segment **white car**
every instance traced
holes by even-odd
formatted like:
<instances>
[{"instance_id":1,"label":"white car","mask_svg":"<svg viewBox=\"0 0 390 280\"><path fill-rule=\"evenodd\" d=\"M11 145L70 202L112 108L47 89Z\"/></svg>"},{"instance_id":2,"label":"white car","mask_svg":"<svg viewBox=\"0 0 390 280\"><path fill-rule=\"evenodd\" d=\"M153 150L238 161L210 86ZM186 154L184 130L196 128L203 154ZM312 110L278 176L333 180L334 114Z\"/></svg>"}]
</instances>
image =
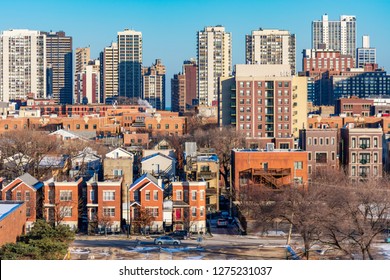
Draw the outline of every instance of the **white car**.
<instances>
[{"instance_id":1,"label":"white car","mask_svg":"<svg viewBox=\"0 0 390 280\"><path fill-rule=\"evenodd\" d=\"M178 245L180 244L180 240L175 239L170 236L162 236L154 239L154 244L159 245L164 245L162 244L171 245Z\"/></svg>"}]
</instances>

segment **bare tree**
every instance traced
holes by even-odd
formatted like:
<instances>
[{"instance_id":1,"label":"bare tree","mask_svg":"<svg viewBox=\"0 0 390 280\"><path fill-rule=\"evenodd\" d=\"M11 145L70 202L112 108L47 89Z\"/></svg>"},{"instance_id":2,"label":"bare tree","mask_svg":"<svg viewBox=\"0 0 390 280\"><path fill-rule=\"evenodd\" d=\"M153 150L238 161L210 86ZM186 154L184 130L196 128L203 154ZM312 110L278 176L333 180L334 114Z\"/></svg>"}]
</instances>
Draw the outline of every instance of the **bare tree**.
<instances>
[{"instance_id":1,"label":"bare tree","mask_svg":"<svg viewBox=\"0 0 390 280\"><path fill-rule=\"evenodd\" d=\"M321 239L322 242L336 249L341 251L352 259L359 257L363 259L373 259L372 244L376 237L381 233L390 217L390 185L388 179L369 179L362 182L357 182L351 183L345 186L334 187L327 204L328 208L327 214L324 218L324 233Z\"/></svg>"},{"instance_id":2,"label":"bare tree","mask_svg":"<svg viewBox=\"0 0 390 280\"><path fill-rule=\"evenodd\" d=\"M135 217L134 218L133 223L138 230L144 234L147 226L149 228L155 219L148 209L147 209L143 207L136 207L134 213Z\"/></svg>"},{"instance_id":3,"label":"bare tree","mask_svg":"<svg viewBox=\"0 0 390 280\"><path fill-rule=\"evenodd\" d=\"M279 217L289 222L301 237L303 241L304 249L304 255L307 260L310 256L310 250L313 245L317 243L322 233L322 228L321 219L324 211L327 194L327 190L321 186L315 185L309 188L304 188L302 187L298 188L292 187L284 191L278 196L277 207ZM288 240L289 242L290 237L289 235Z\"/></svg>"}]
</instances>

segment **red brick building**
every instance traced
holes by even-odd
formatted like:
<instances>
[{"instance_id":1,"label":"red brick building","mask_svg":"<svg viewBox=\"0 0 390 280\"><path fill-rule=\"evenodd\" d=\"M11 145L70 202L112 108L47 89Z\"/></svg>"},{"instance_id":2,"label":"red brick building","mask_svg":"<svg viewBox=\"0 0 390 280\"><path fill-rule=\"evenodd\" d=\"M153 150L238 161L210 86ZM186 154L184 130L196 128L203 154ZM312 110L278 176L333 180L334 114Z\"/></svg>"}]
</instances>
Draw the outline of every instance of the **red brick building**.
<instances>
[{"instance_id":1,"label":"red brick building","mask_svg":"<svg viewBox=\"0 0 390 280\"><path fill-rule=\"evenodd\" d=\"M25 201L26 227L26 231L29 231L32 225L36 220L38 218L42 218L43 214L42 202L43 198L43 184L26 172L25 174L17 178L8 184L4 186L1 190L1 200L6 201Z\"/></svg>"},{"instance_id":2,"label":"red brick building","mask_svg":"<svg viewBox=\"0 0 390 280\"><path fill-rule=\"evenodd\" d=\"M163 189L159 180L158 180L150 174L146 173L135 181L129 188L129 203L130 207L129 220L127 217L123 217L128 221L135 227L141 227L140 230L146 229L152 231L162 231L163 227ZM143 220L147 216L152 216L152 221L148 225L142 224L141 220ZM147 214L143 214L143 210L147 212Z\"/></svg>"},{"instance_id":3,"label":"red brick building","mask_svg":"<svg viewBox=\"0 0 390 280\"><path fill-rule=\"evenodd\" d=\"M0 246L1 246L7 243L16 243L18 237L25 233L26 215L26 203L19 201L0 201Z\"/></svg>"},{"instance_id":4,"label":"red brick building","mask_svg":"<svg viewBox=\"0 0 390 280\"><path fill-rule=\"evenodd\" d=\"M121 191L123 179L121 177L119 180L111 181L97 182L91 181L87 183L87 211L89 226L89 230L95 229L106 230L119 233L121 225L121 209L122 205L121 200Z\"/></svg>"},{"instance_id":5,"label":"red brick building","mask_svg":"<svg viewBox=\"0 0 390 280\"><path fill-rule=\"evenodd\" d=\"M47 221L54 224L62 224L70 226L74 230L78 228L79 218L79 207L82 202L80 196L81 188L83 181L82 177L78 181L72 182L64 182L46 181L44 188L44 216Z\"/></svg>"},{"instance_id":6,"label":"red brick building","mask_svg":"<svg viewBox=\"0 0 390 280\"><path fill-rule=\"evenodd\" d=\"M184 229L194 233L206 232L206 218L207 214L206 203L206 192L207 182L190 182L172 182L173 217L172 218L174 230L180 230Z\"/></svg>"},{"instance_id":7,"label":"red brick building","mask_svg":"<svg viewBox=\"0 0 390 280\"><path fill-rule=\"evenodd\" d=\"M371 108L373 106L374 102L373 100L363 99L356 96L353 96L349 98L341 98L336 101L335 108L335 114L340 115L340 114L344 114L347 116L361 116L365 117L370 116Z\"/></svg>"},{"instance_id":8,"label":"red brick building","mask_svg":"<svg viewBox=\"0 0 390 280\"><path fill-rule=\"evenodd\" d=\"M232 184L235 192L238 194L241 188L250 185L262 187L266 187L269 189L279 189L289 187L295 183L299 185L306 186L308 181L308 152L299 150L275 150L270 145L268 150L237 150L239 149L232 150Z\"/></svg>"}]
</instances>

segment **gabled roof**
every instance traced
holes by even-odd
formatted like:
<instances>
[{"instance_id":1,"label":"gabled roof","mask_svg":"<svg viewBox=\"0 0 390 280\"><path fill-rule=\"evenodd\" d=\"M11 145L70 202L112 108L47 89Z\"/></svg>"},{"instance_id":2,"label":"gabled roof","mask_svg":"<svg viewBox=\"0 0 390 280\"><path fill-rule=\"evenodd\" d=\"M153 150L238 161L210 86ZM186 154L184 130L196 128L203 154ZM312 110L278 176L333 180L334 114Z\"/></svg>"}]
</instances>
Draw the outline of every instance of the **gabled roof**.
<instances>
[{"instance_id":1,"label":"gabled roof","mask_svg":"<svg viewBox=\"0 0 390 280\"><path fill-rule=\"evenodd\" d=\"M155 153L155 154L150 155L146 157L142 158L141 163L149 160L158 156L159 156L163 157L172 161L175 161L175 159L169 156L159 153Z\"/></svg>"},{"instance_id":2,"label":"gabled roof","mask_svg":"<svg viewBox=\"0 0 390 280\"><path fill-rule=\"evenodd\" d=\"M126 150L122 148L116 148L116 149L109 152L105 155L108 158L113 158L115 157L111 157L110 154L114 154L115 152L122 153L126 154L128 157L133 158L134 158L134 155L130 152L129 152Z\"/></svg>"},{"instance_id":3,"label":"gabled roof","mask_svg":"<svg viewBox=\"0 0 390 280\"><path fill-rule=\"evenodd\" d=\"M162 188L158 185L158 181L155 177L148 173L146 173L140 177L135 181L134 182L134 183L130 185L129 190L130 190L135 187L142 181L146 178L151 182L155 184L157 187Z\"/></svg>"},{"instance_id":4,"label":"gabled roof","mask_svg":"<svg viewBox=\"0 0 390 280\"><path fill-rule=\"evenodd\" d=\"M4 187L4 189L8 188L8 187L13 185L16 180L19 180L22 181L13 186L15 188L21 184L22 182L31 188L37 190L43 187L44 185L43 183L39 181L28 173L26 173L21 176L17 178Z\"/></svg>"}]
</instances>

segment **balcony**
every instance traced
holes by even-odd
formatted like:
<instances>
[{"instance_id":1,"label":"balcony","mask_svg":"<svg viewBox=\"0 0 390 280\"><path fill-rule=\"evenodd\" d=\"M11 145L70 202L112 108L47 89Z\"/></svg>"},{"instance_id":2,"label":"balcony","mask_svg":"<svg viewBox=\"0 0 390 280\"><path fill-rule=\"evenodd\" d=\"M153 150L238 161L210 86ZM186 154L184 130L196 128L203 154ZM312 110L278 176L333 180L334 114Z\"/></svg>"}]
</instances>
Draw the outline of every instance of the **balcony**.
<instances>
[{"instance_id":1,"label":"balcony","mask_svg":"<svg viewBox=\"0 0 390 280\"><path fill-rule=\"evenodd\" d=\"M206 180L214 179L216 177L216 173L211 171L200 171L198 174L198 178L202 178Z\"/></svg>"},{"instance_id":2,"label":"balcony","mask_svg":"<svg viewBox=\"0 0 390 280\"><path fill-rule=\"evenodd\" d=\"M365 144L361 144L359 147L362 149L366 149L369 148L369 145Z\"/></svg>"}]
</instances>

